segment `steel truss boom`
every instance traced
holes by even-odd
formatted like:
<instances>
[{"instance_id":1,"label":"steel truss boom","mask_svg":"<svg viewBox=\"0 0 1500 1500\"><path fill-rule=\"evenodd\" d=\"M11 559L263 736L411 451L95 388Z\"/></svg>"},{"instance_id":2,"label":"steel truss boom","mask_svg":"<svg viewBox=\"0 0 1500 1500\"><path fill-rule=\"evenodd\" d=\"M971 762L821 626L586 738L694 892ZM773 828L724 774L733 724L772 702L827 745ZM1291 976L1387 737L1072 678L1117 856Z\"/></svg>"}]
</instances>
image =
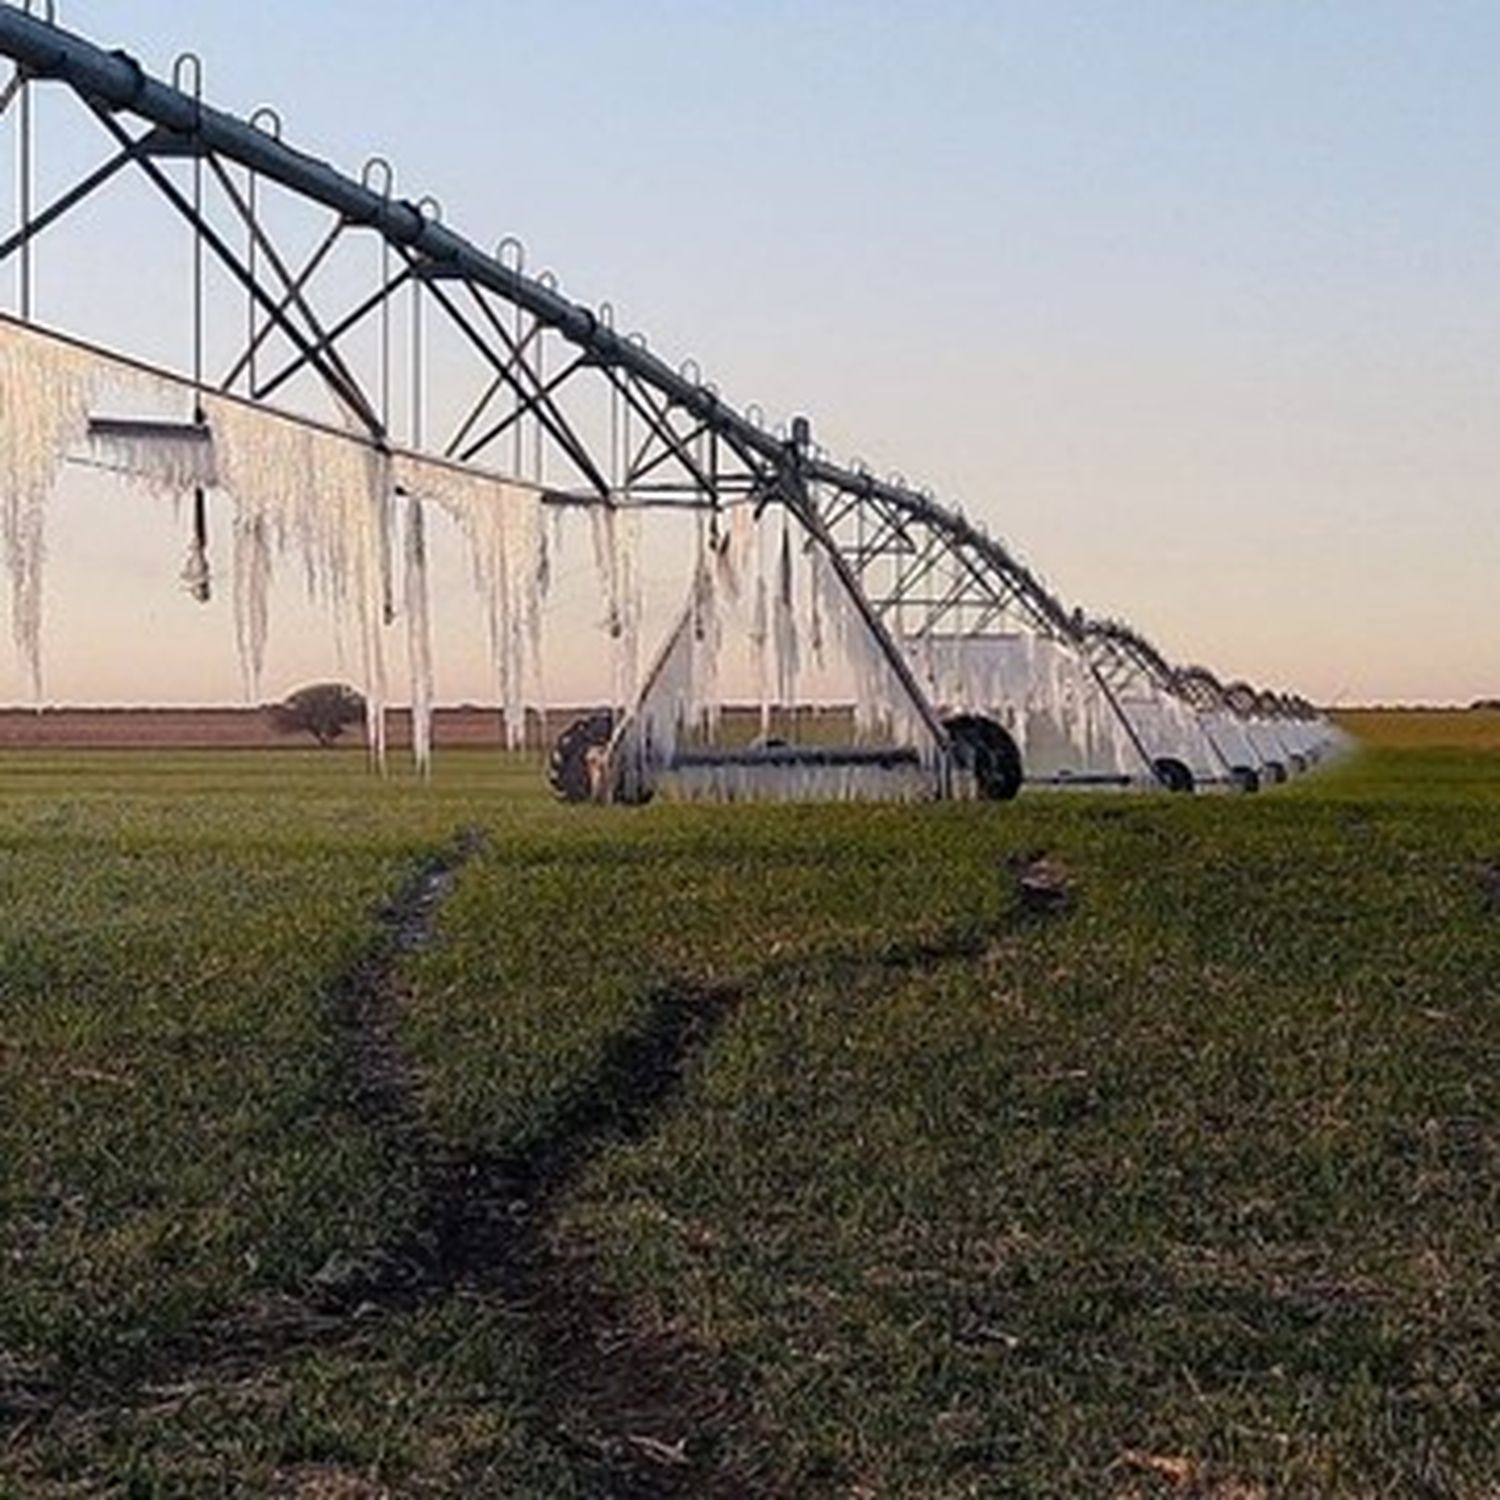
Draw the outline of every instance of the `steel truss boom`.
<instances>
[{"instance_id":1,"label":"steel truss boom","mask_svg":"<svg viewBox=\"0 0 1500 1500\"><path fill-rule=\"evenodd\" d=\"M429 268L469 280L521 308L607 368L627 372L744 455L775 468L782 462L785 443L727 405L704 383L688 379L636 341L615 331L595 313L484 251L410 201L394 201L280 139L151 76L127 53L110 51L5 4L0 7L0 50L33 77L60 81L112 112L126 112L194 143L331 210L350 223L374 229L396 248L418 255ZM808 481L884 505L917 521L966 532L958 518L919 493L815 456L804 461ZM1042 614L1062 621L1062 608L994 543L974 532L970 542L998 568L1013 573L1020 592L1033 597ZM127 145L111 172L131 154Z\"/></svg>"},{"instance_id":2,"label":"steel truss boom","mask_svg":"<svg viewBox=\"0 0 1500 1500\"><path fill-rule=\"evenodd\" d=\"M942 738L898 639L943 630L982 634L1018 627L1062 641L1077 650L1113 705L1121 672L1143 672L1161 689L1183 698L1204 684L1186 682L1150 643L1127 626L1090 621L1064 604L999 542L924 492L827 459L800 418L788 434L773 433L724 401L695 369L675 369L635 337L615 330L611 315L568 299L546 275L530 276L500 248L491 255L441 221L429 202L394 197L390 168L358 180L288 144L257 115L246 121L202 101L198 68L189 92L180 63L171 84L152 76L128 53L108 50L11 4L0 3L0 54L16 62L18 84L47 79L70 87L112 136L117 153L0 245L0 258L28 253L34 237L126 167L139 168L195 231L199 255L210 249L250 299L249 337L223 388L248 374L251 399L264 399L302 369L314 370L375 443L388 446L389 392L367 394L340 352L340 339L369 316L389 317L393 294L407 285L431 300L485 364L487 385L445 450L445 458L468 464L503 437L520 445L523 422L567 460L583 482L579 503L637 503L717 508L727 503L784 504L828 552L904 685ZM344 315L325 324L312 312L307 289L342 233L352 226L377 233L388 261L378 287ZM256 218L258 181L273 183L336 216L328 235L300 265L279 251ZM623 421L625 437L611 436L608 460L571 424L558 402L560 388L586 370L596 372ZM221 191L249 245L241 257L203 216L202 191L209 181ZM262 381L255 373L272 327L292 345L290 360ZM548 371L543 360L544 330L570 344L573 357ZM164 169L173 156L193 162L196 186L185 191ZM509 413L496 414L492 399L503 389L514 399ZM249 174L247 188L230 178L226 162ZM420 421L413 415L413 446L421 446ZM132 136L123 116L147 127Z\"/></svg>"}]
</instances>

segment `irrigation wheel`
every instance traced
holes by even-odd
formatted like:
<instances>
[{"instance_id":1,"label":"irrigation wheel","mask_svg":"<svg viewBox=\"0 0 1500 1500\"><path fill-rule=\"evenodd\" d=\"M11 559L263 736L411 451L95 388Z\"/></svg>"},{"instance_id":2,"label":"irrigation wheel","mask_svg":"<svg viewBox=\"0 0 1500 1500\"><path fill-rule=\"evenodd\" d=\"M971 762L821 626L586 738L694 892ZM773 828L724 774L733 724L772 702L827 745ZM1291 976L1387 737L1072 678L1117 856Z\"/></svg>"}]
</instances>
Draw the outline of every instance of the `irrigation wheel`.
<instances>
[{"instance_id":1,"label":"irrigation wheel","mask_svg":"<svg viewBox=\"0 0 1500 1500\"><path fill-rule=\"evenodd\" d=\"M1157 780L1169 793L1190 794L1195 791L1195 780L1191 770L1183 761L1168 756L1153 761L1153 770Z\"/></svg>"},{"instance_id":2,"label":"irrigation wheel","mask_svg":"<svg viewBox=\"0 0 1500 1500\"><path fill-rule=\"evenodd\" d=\"M596 764L600 752L609 744L615 719L609 710L599 710L579 718L562 731L550 752L547 770L547 779L557 799L574 803L596 800Z\"/></svg>"},{"instance_id":3,"label":"irrigation wheel","mask_svg":"<svg viewBox=\"0 0 1500 1500\"><path fill-rule=\"evenodd\" d=\"M1022 757L1014 740L1005 728L993 719L978 714L963 714L944 720L943 728L948 732L959 766L973 772L980 799L1006 801L1014 799L1020 791L1024 777Z\"/></svg>"}]
</instances>

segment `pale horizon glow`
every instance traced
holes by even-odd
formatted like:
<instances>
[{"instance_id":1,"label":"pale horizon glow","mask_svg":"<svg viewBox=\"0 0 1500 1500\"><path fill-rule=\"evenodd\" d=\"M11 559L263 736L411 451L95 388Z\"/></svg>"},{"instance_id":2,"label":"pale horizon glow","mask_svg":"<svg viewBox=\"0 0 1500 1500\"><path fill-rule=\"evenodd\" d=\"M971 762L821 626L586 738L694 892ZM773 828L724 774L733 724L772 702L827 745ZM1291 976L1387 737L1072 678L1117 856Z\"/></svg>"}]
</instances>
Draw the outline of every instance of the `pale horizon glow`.
<instances>
[{"instance_id":1,"label":"pale horizon glow","mask_svg":"<svg viewBox=\"0 0 1500 1500\"><path fill-rule=\"evenodd\" d=\"M396 162L403 195L437 194L452 225L484 245L516 232L578 301L611 300L670 362L692 354L732 402L809 415L824 446L905 473L1005 538L1069 602L1132 621L1173 658L1334 702L1461 702L1500 695L1500 421L1496 421L1500 239L1492 161L1500 109L1491 78L1500 11L1488 4L1342 0L1324 6L966 0L729 4L563 0L543 8L458 0L438 10L371 2L169 5L166 0L59 0L62 22L164 74L181 48L203 55L207 98L239 113L274 102L293 143L350 171L378 151ZM167 507L95 475L70 471L51 511L46 632L47 698L57 704L241 702L227 594L200 608L176 585L186 533ZM156 356L180 365L185 346L182 240L164 211L114 220L104 208L89 223L140 262L139 296L104 311L158 341ZM600 650L586 537L577 537L552 615L548 667L555 702L596 698ZM455 552L439 565L438 701L492 699L478 616ZM330 630L292 582L277 588L265 698L340 669ZM103 296L44 240L38 260L38 316L88 338ZM658 623L687 588L691 549L654 549L649 578ZM101 148L81 131L82 147L44 138L42 202ZM0 235L8 230L14 168L10 121L0 121ZM0 701L29 701L9 644L0 648Z\"/></svg>"}]
</instances>

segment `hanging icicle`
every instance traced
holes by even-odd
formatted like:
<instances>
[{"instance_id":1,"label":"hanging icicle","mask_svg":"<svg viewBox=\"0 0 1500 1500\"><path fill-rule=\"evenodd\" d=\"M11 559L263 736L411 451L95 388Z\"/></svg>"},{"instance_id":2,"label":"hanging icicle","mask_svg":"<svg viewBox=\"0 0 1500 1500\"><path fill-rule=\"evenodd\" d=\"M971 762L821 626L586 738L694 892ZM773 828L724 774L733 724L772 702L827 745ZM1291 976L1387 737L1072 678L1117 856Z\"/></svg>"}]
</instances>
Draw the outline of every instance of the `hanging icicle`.
<instances>
[{"instance_id":1,"label":"hanging icicle","mask_svg":"<svg viewBox=\"0 0 1500 1500\"><path fill-rule=\"evenodd\" d=\"M412 745L414 761L422 775L430 774L434 691L427 547L422 500L413 496L408 500L406 516L405 583L404 605L407 623Z\"/></svg>"},{"instance_id":2,"label":"hanging icicle","mask_svg":"<svg viewBox=\"0 0 1500 1500\"><path fill-rule=\"evenodd\" d=\"M397 614L395 598L395 486L392 478L387 474L387 482L376 496L382 621L387 625L393 624ZM408 543L411 537L408 527Z\"/></svg>"},{"instance_id":3,"label":"hanging icicle","mask_svg":"<svg viewBox=\"0 0 1500 1500\"><path fill-rule=\"evenodd\" d=\"M618 639L622 629L619 613L614 534L616 511L613 505L602 504L590 506L588 512L592 547L596 576L605 608L602 625L612 640Z\"/></svg>"},{"instance_id":4,"label":"hanging icicle","mask_svg":"<svg viewBox=\"0 0 1500 1500\"><path fill-rule=\"evenodd\" d=\"M12 637L36 699L42 694L41 629L45 556L45 505L68 451L83 440L92 392L102 375L98 361L69 345L5 321L0 323L0 458L0 535L10 582Z\"/></svg>"},{"instance_id":5,"label":"hanging icicle","mask_svg":"<svg viewBox=\"0 0 1500 1500\"><path fill-rule=\"evenodd\" d=\"M716 564L713 553L701 557L695 576L693 596L693 667L691 689L685 705L687 722L711 738L718 731L722 707L720 672L723 638L723 624L720 594L723 576Z\"/></svg>"},{"instance_id":6,"label":"hanging icicle","mask_svg":"<svg viewBox=\"0 0 1500 1500\"><path fill-rule=\"evenodd\" d=\"M759 732L763 738L769 734L771 720L771 695L769 661L769 638L767 581L761 573L755 580L754 610L749 639L753 659L759 719Z\"/></svg>"},{"instance_id":7,"label":"hanging icicle","mask_svg":"<svg viewBox=\"0 0 1500 1500\"><path fill-rule=\"evenodd\" d=\"M815 665L820 670L826 665L826 641L825 608L822 592L820 571L809 568L807 583L809 638L810 648Z\"/></svg>"},{"instance_id":8,"label":"hanging icicle","mask_svg":"<svg viewBox=\"0 0 1500 1500\"><path fill-rule=\"evenodd\" d=\"M616 586L616 605L620 627L616 665L618 702L627 704L634 696L641 678L641 629L643 612L641 550L641 515L635 508L623 508L615 514L612 532Z\"/></svg>"},{"instance_id":9,"label":"hanging icicle","mask_svg":"<svg viewBox=\"0 0 1500 1500\"><path fill-rule=\"evenodd\" d=\"M784 519L778 561L772 624L776 672L776 694L782 713L789 718L795 713L798 681L801 666L799 635L797 623L791 538L788 524Z\"/></svg>"},{"instance_id":10,"label":"hanging icicle","mask_svg":"<svg viewBox=\"0 0 1500 1500\"><path fill-rule=\"evenodd\" d=\"M207 498L204 489L196 488L193 495L192 531L184 565L180 577L186 591L199 603L211 602L212 580L208 552Z\"/></svg>"},{"instance_id":11,"label":"hanging icicle","mask_svg":"<svg viewBox=\"0 0 1500 1500\"><path fill-rule=\"evenodd\" d=\"M269 589L273 573L271 538L266 520L263 516L242 511L235 515L233 530L234 614L237 652L246 698L254 700L259 694L269 627Z\"/></svg>"},{"instance_id":12,"label":"hanging icicle","mask_svg":"<svg viewBox=\"0 0 1500 1500\"><path fill-rule=\"evenodd\" d=\"M531 707L536 717L539 734L545 738L548 710L544 644L544 605L552 587L552 562L558 534L554 525L549 536L545 515L538 514L535 530L535 558L530 583L525 593L527 649L532 686Z\"/></svg>"},{"instance_id":13,"label":"hanging icicle","mask_svg":"<svg viewBox=\"0 0 1500 1500\"><path fill-rule=\"evenodd\" d=\"M395 476L402 491L434 501L457 521L469 547L473 580L484 609L507 743L514 749L524 743L528 710L541 708L541 610L551 575L540 491L476 473L461 471L440 463L404 456L396 459Z\"/></svg>"}]
</instances>

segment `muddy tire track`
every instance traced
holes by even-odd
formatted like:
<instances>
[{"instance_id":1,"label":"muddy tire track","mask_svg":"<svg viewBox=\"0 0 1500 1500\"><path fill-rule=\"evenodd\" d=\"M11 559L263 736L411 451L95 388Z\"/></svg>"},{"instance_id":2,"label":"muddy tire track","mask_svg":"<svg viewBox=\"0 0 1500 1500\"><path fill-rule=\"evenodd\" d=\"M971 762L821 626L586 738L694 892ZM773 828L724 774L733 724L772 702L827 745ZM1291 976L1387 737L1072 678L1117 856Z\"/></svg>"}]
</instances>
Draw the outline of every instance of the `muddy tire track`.
<instances>
[{"instance_id":1,"label":"muddy tire track","mask_svg":"<svg viewBox=\"0 0 1500 1500\"><path fill-rule=\"evenodd\" d=\"M1017 930L1020 918L891 940L871 953L847 949L787 957L736 980L661 984L647 995L638 1025L610 1039L595 1070L539 1138L517 1153L453 1158L433 1180L429 1214L437 1254L432 1270L443 1287L491 1288L524 1309L536 1342L547 1358L547 1422L568 1455L584 1494L630 1500L677 1496L750 1497L780 1493L772 1478L735 1466L723 1439L730 1433L753 1434L756 1428L743 1397L723 1385L707 1355L682 1339L645 1327L607 1291L587 1251L559 1243L554 1231L559 1206L593 1162L607 1151L645 1139L659 1129L676 1104L693 1066L737 1010L770 984L928 972L981 958L996 939Z\"/></svg>"},{"instance_id":2,"label":"muddy tire track","mask_svg":"<svg viewBox=\"0 0 1500 1500\"><path fill-rule=\"evenodd\" d=\"M483 848L484 835L475 828L463 828L444 846L419 860L392 897L374 913L373 932L348 967L336 975L316 998L330 1050L330 1087L338 1103L361 1127L383 1134L387 1151L399 1158L420 1135L413 1103L414 1079L400 1046L401 959L433 941L438 911L467 863ZM0 1440L57 1414L86 1419L108 1410L155 1407L179 1394L193 1394L219 1381L237 1382L299 1351L347 1342L352 1332L341 1297L315 1275L306 1295L267 1294L250 1306L228 1307L154 1349L146 1372L127 1378L112 1370L93 1371L88 1381L60 1383L50 1371L23 1369L0 1357ZM379 1252L380 1279L413 1280L411 1267L397 1272L397 1259ZM354 1281L369 1279L363 1263L349 1262L358 1267ZM109 1402L94 1398L93 1389L110 1392Z\"/></svg>"}]
</instances>

